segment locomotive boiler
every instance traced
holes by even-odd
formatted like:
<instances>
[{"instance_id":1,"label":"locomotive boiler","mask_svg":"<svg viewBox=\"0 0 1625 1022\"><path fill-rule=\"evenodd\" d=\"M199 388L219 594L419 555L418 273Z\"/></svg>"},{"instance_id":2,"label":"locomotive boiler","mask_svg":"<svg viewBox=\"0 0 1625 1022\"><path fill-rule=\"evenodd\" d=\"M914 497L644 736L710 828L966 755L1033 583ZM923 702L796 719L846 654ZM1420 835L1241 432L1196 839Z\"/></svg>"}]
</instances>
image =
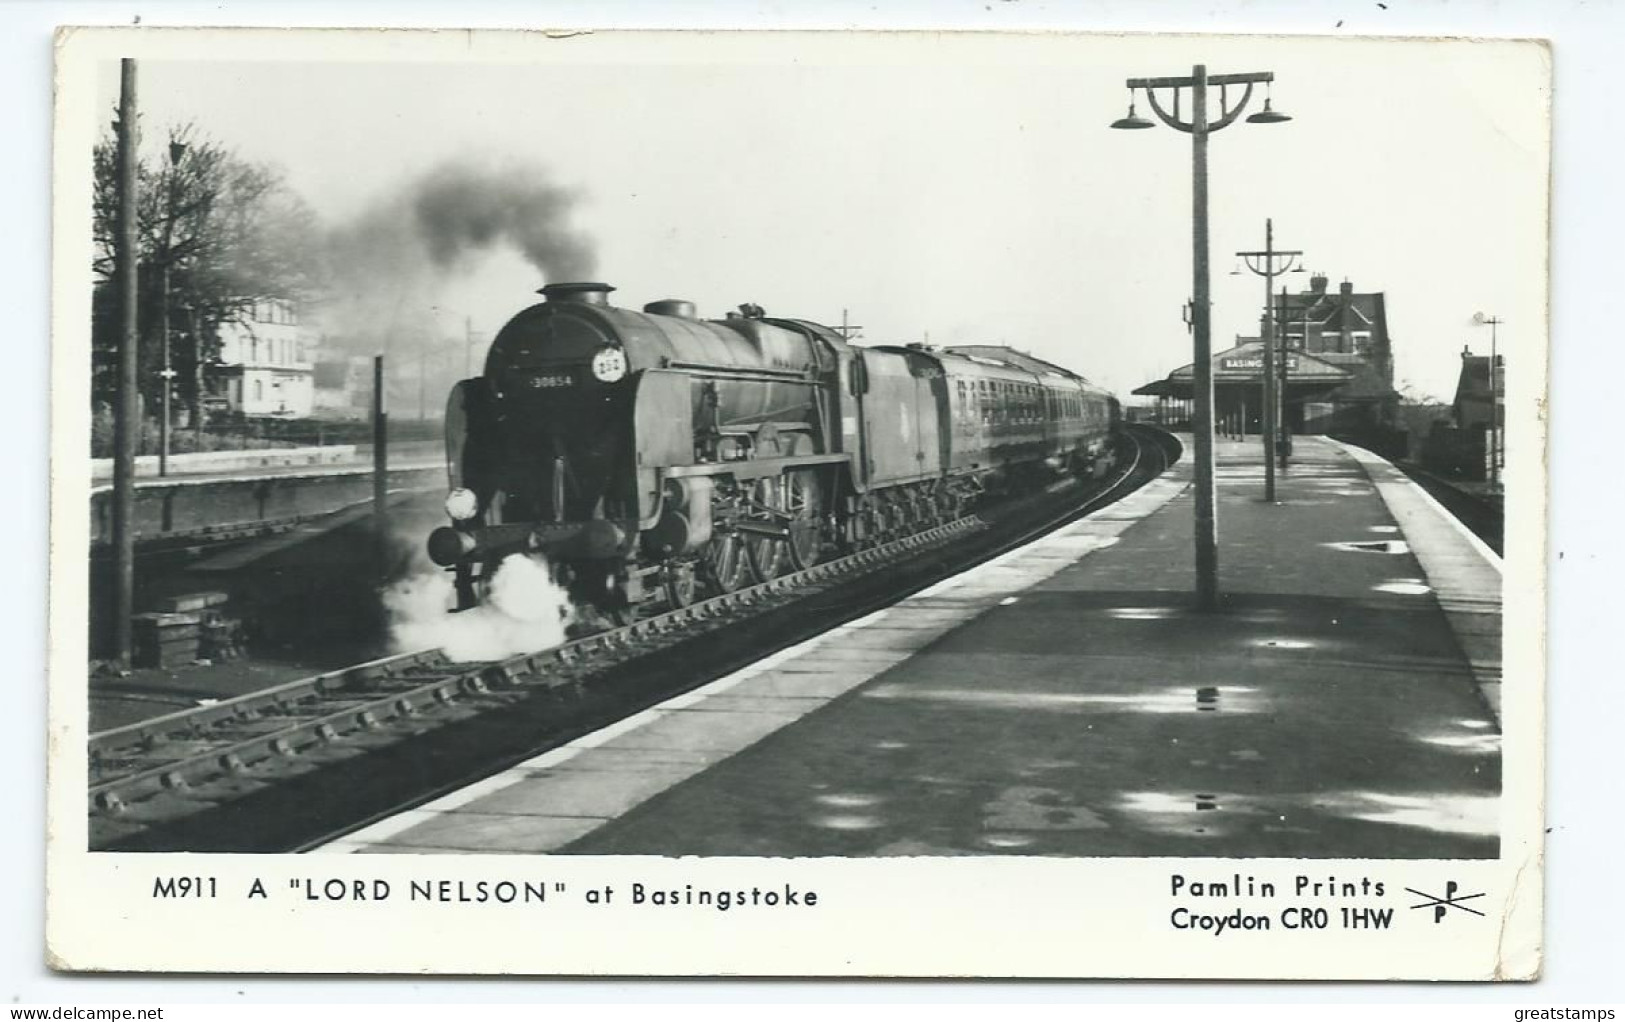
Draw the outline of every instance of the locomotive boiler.
<instances>
[{"instance_id":1,"label":"locomotive boiler","mask_svg":"<svg viewBox=\"0 0 1625 1022\"><path fill-rule=\"evenodd\" d=\"M809 566L832 553L861 549L953 519L982 494L1063 472L1104 472L1119 414L1116 400L1075 374L1006 348L858 347L830 328L804 320L771 317L749 303L719 320L701 320L690 302L667 299L635 311L611 305L605 283L556 283L543 288L544 301L517 314L495 337L481 375L458 383L450 396L446 418L451 523L429 536L430 559L454 572L459 610L474 606L502 560L515 554L543 556L576 600L624 618L650 602L678 606Z\"/></svg>"}]
</instances>

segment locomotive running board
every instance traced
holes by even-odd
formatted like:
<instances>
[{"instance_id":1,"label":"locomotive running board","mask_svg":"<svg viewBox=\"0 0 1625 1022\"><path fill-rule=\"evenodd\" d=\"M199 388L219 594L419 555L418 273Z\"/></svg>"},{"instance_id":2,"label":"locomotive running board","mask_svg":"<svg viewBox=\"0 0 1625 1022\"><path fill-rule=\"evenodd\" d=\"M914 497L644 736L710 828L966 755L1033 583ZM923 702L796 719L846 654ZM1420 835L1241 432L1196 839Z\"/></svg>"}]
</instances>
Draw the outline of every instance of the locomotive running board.
<instances>
[{"instance_id":1,"label":"locomotive running board","mask_svg":"<svg viewBox=\"0 0 1625 1022\"><path fill-rule=\"evenodd\" d=\"M821 465L847 463L851 456L845 452L827 454L805 455L737 462L715 462L692 465L671 466L661 469L667 478L721 475L732 475L740 479L777 475L788 469Z\"/></svg>"}]
</instances>

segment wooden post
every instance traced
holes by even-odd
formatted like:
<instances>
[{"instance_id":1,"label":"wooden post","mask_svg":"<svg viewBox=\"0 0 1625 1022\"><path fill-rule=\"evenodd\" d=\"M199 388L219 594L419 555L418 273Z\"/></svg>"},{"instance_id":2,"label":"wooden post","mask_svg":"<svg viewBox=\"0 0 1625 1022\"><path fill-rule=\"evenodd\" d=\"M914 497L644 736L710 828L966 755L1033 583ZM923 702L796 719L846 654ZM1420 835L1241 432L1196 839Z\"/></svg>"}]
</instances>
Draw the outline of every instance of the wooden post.
<instances>
[{"instance_id":1,"label":"wooden post","mask_svg":"<svg viewBox=\"0 0 1625 1022\"><path fill-rule=\"evenodd\" d=\"M384 357L381 353L374 360L373 440L374 446L373 514L378 566L380 573L387 569L389 540L388 529L388 432L384 393Z\"/></svg>"}]
</instances>

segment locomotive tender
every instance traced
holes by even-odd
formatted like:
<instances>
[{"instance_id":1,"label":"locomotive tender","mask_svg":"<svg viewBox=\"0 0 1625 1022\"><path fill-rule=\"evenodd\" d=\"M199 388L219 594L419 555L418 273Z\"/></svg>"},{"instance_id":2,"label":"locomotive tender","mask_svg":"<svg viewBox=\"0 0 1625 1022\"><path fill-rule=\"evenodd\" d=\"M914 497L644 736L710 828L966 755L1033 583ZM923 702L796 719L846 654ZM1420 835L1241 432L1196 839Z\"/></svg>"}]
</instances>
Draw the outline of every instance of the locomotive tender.
<instances>
[{"instance_id":1,"label":"locomotive tender","mask_svg":"<svg viewBox=\"0 0 1625 1022\"><path fill-rule=\"evenodd\" d=\"M809 566L831 553L861 549L955 519L983 493L1017 488L1068 472L1098 476L1108 469L1121 408L1113 397L1074 373L1004 347L854 346L828 326L768 316L751 304L721 320L700 320L689 301L657 300L639 312L610 306L605 283L555 283L541 289L546 300L517 314L495 337L482 374L454 386L446 413L451 525L434 531L427 542L431 559L455 573L458 611L478 604L480 586L514 552L544 556L575 599L623 617L646 600L678 606Z\"/></svg>"}]
</instances>

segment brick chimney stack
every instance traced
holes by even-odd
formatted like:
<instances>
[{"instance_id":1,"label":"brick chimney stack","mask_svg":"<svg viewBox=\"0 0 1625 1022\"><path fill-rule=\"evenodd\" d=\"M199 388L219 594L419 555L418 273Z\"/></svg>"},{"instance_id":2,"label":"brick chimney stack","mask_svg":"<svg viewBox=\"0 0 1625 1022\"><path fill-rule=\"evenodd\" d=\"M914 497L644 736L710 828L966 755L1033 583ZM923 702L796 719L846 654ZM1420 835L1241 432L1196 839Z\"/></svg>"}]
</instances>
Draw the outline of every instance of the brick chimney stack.
<instances>
[{"instance_id":1,"label":"brick chimney stack","mask_svg":"<svg viewBox=\"0 0 1625 1022\"><path fill-rule=\"evenodd\" d=\"M1319 295L1325 293L1328 282L1328 279L1322 274L1317 273L1312 276L1310 281L1312 293Z\"/></svg>"},{"instance_id":2,"label":"brick chimney stack","mask_svg":"<svg viewBox=\"0 0 1625 1022\"><path fill-rule=\"evenodd\" d=\"M1346 279L1340 284L1340 294L1345 297L1353 295L1353 283Z\"/></svg>"}]
</instances>

